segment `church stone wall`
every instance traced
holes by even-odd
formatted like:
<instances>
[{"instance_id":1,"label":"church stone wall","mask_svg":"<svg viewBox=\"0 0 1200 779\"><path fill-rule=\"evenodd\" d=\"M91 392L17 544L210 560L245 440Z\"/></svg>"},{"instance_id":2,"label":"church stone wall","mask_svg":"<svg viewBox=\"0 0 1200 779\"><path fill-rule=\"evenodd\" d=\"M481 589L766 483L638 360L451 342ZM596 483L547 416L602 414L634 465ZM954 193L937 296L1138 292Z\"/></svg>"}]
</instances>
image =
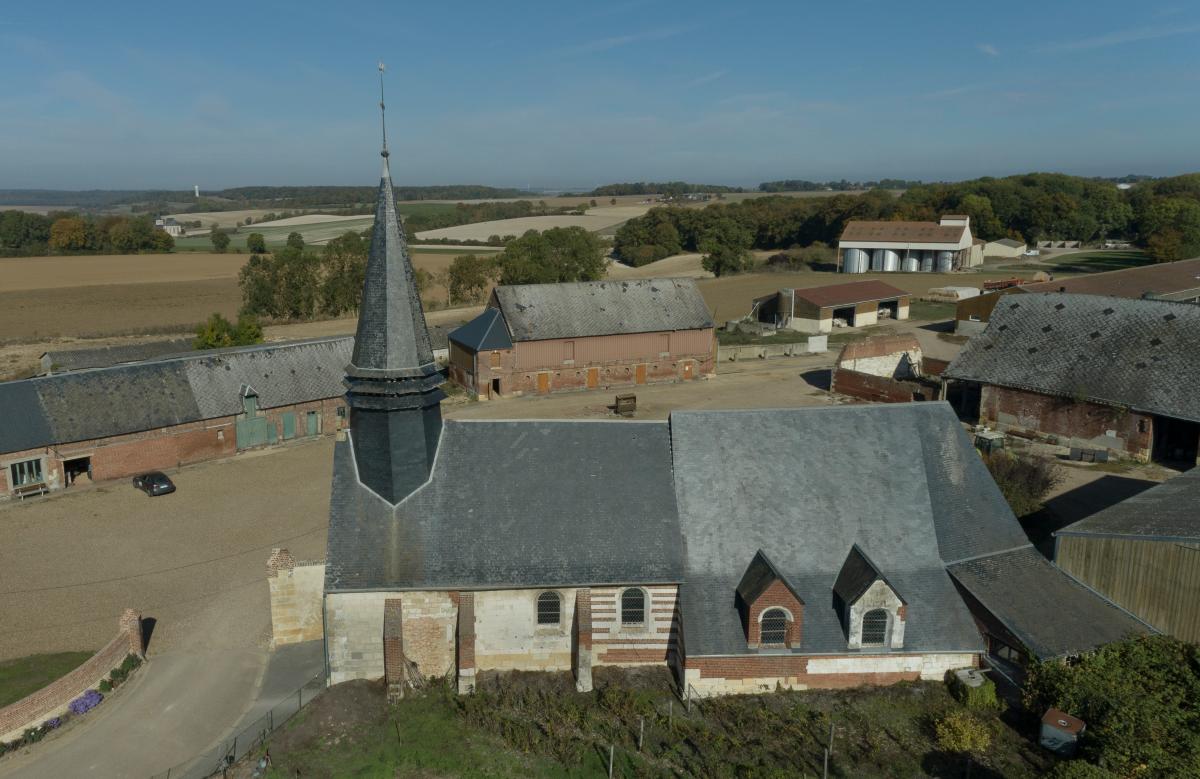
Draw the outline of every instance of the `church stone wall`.
<instances>
[{"instance_id":1,"label":"church stone wall","mask_svg":"<svg viewBox=\"0 0 1200 779\"><path fill-rule=\"evenodd\" d=\"M646 602L647 618L644 625L621 625L620 596L626 587L600 587L591 589L591 613L593 633L593 656L596 665L630 666L652 664L666 664L673 640L678 635L677 610L677 585L661 585L641 587L649 596Z\"/></svg>"},{"instance_id":2,"label":"church stone wall","mask_svg":"<svg viewBox=\"0 0 1200 779\"><path fill-rule=\"evenodd\" d=\"M480 670L512 670L565 671L572 669L572 631L577 590L571 588L550 590L560 596L560 621L558 625L537 625L537 599L545 590L517 590L481 591L474 593L476 642L475 647L476 667Z\"/></svg>"},{"instance_id":3,"label":"church stone wall","mask_svg":"<svg viewBox=\"0 0 1200 779\"><path fill-rule=\"evenodd\" d=\"M395 597L395 593L372 592L368 593L330 593L325 596L326 626L326 642L331 685L354 679L375 679L384 676L383 628L384 602L388 597Z\"/></svg>"}]
</instances>

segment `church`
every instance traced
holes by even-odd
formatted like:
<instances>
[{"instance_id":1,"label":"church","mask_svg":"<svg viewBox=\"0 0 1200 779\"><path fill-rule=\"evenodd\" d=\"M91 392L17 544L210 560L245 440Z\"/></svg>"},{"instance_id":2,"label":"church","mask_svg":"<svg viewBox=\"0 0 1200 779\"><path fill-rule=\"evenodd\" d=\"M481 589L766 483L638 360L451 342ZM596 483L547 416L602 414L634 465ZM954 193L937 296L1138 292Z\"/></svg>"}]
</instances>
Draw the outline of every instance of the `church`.
<instances>
[{"instance_id":1,"label":"church","mask_svg":"<svg viewBox=\"0 0 1200 779\"><path fill-rule=\"evenodd\" d=\"M356 341L345 379L350 430L335 448L323 609L329 682L385 677L394 696L427 678L450 678L461 693L470 693L482 672L516 670L571 672L580 691L591 690L594 667L665 665L687 696L846 686L941 678L947 670L980 665L985 656L1024 660L1077 654L1147 626L1073 580L1033 549L948 404L940 402L740 411L675 411L667 421L443 421L441 384L394 198L386 145Z\"/></svg>"}]
</instances>

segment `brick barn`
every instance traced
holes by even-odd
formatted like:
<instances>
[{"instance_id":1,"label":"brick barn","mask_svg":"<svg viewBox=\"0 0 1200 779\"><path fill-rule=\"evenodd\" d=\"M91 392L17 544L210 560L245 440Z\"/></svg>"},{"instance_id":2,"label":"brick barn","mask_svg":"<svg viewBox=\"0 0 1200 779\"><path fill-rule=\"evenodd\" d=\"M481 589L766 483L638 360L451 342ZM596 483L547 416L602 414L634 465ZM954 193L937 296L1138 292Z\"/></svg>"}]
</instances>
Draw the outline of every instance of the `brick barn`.
<instances>
[{"instance_id":1,"label":"brick barn","mask_svg":"<svg viewBox=\"0 0 1200 779\"><path fill-rule=\"evenodd\" d=\"M849 327L862 327L874 325L881 319L905 320L909 318L910 293L881 281L867 280L811 288L797 289L787 288L754 301L753 316L760 322L771 324L778 328L810 333L830 333L835 325L835 320L839 320Z\"/></svg>"},{"instance_id":2,"label":"brick barn","mask_svg":"<svg viewBox=\"0 0 1200 779\"><path fill-rule=\"evenodd\" d=\"M1047 438L1062 446L1103 450L1140 459L1176 463L1189 467L1197 463L1200 444L1200 306L1183 303L1068 294L1023 294L1004 297L992 314L986 330L971 339L942 375L949 380L948 395L963 417L1021 435Z\"/></svg>"},{"instance_id":3,"label":"brick barn","mask_svg":"<svg viewBox=\"0 0 1200 779\"><path fill-rule=\"evenodd\" d=\"M441 392L385 156L355 351L346 372L351 426L335 447L323 604L329 682L384 677L393 696L423 678L453 677L461 692L471 692L482 672L529 670L572 672L579 690L588 690L596 666L668 666L688 696L941 678L947 669L978 664L985 650L976 612L1078 652L1143 625L1071 581L1033 550L948 404L937 403L768 410L675 412L667 421L442 421ZM983 564L1019 593L1016 599L983 574L959 582L956 568ZM1063 603L1047 604L1038 585L1066 592ZM1058 613L1066 605L1089 622L1086 630ZM578 319L603 315L581 306ZM960 592L975 593L972 607Z\"/></svg>"},{"instance_id":4,"label":"brick barn","mask_svg":"<svg viewBox=\"0 0 1200 779\"><path fill-rule=\"evenodd\" d=\"M138 473L232 455L240 450L337 430L344 411L342 377L352 349L352 338L343 337L198 352L176 357L0 383L0 497L66 489L80 479L98 481L129 477Z\"/></svg>"},{"instance_id":5,"label":"brick barn","mask_svg":"<svg viewBox=\"0 0 1200 779\"><path fill-rule=\"evenodd\" d=\"M831 373L830 391L874 402L903 402L937 400L941 392L940 374L947 364L943 361L924 356L919 341L911 335L873 337L849 343L844 346Z\"/></svg>"},{"instance_id":6,"label":"brick barn","mask_svg":"<svg viewBox=\"0 0 1200 779\"><path fill-rule=\"evenodd\" d=\"M715 346L713 321L693 279L650 279L640 280L504 286L496 287L483 314L450 334L450 379L481 399L502 396L692 380L714 372Z\"/></svg>"}]
</instances>

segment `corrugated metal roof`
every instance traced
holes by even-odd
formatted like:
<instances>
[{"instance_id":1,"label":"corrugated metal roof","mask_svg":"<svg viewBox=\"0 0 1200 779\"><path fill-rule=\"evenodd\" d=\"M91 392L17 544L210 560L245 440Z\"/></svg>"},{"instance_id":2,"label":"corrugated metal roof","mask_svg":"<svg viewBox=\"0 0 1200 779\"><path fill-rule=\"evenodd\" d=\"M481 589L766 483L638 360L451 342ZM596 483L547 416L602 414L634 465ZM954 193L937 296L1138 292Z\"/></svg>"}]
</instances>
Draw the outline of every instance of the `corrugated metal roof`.
<instances>
[{"instance_id":1,"label":"corrugated metal roof","mask_svg":"<svg viewBox=\"0 0 1200 779\"><path fill-rule=\"evenodd\" d=\"M956 581L1004 624L1040 660L1079 654L1134 634L1151 633L1152 629L1110 602L1100 597L1047 560L1031 546L949 566L949 571Z\"/></svg>"},{"instance_id":2,"label":"corrugated metal roof","mask_svg":"<svg viewBox=\"0 0 1200 779\"><path fill-rule=\"evenodd\" d=\"M883 221L865 221L855 220L847 223L840 238L841 241L870 241L916 243L939 243L956 245L960 242L967 227L963 225L944 226L933 222Z\"/></svg>"},{"instance_id":3,"label":"corrugated metal roof","mask_svg":"<svg viewBox=\"0 0 1200 779\"><path fill-rule=\"evenodd\" d=\"M524 341L634 333L704 329L713 327L713 320L693 279L647 279L640 280L499 286L493 292L513 341Z\"/></svg>"},{"instance_id":4,"label":"corrugated metal roof","mask_svg":"<svg viewBox=\"0 0 1200 779\"><path fill-rule=\"evenodd\" d=\"M810 288L799 288L793 290L795 297L809 302L819 307L841 306L859 303L911 296L911 293L878 280L864 280Z\"/></svg>"},{"instance_id":5,"label":"corrugated metal roof","mask_svg":"<svg viewBox=\"0 0 1200 779\"><path fill-rule=\"evenodd\" d=\"M291 343L262 345L201 352L185 356L67 373L0 384L0 409L5 414L0 429L0 453L138 432L242 412L241 387L248 384L258 393L260 407L268 408L339 396L343 393L342 378L352 350L353 338L341 337Z\"/></svg>"},{"instance_id":6,"label":"corrugated metal roof","mask_svg":"<svg viewBox=\"0 0 1200 779\"><path fill-rule=\"evenodd\" d=\"M1055 535L1085 535L1118 536L1150 540L1200 541L1200 468L1195 468L1160 485L1152 487L1125 500L1059 530Z\"/></svg>"},{"instance_id":7,"label":"corrugated metal roof","mask_svg":"<svg viewBox=\"0 0 1200 779\"><path fill-rule=\"evenodd\" d=\"M1160 301L1063 294L1024 294L1004 296L997 304L984 332L972 338L944 372L945 377L1029 390L1051 395L1095 401L1176 418L1200 422L1200 306Z\"/></svg>"},{"instance_id":8,"label":"corrugated metal roof","mask_svg":"<svg viewBox=\"0 0 1200 779\"><path fill-rule=\"evenodd\" d=\"M506 328L503 317L498 309L488 307L477 317L449 334L449 339L473 351L504 349L511 349L513 345Z\"/></svg>"}]
</instances>

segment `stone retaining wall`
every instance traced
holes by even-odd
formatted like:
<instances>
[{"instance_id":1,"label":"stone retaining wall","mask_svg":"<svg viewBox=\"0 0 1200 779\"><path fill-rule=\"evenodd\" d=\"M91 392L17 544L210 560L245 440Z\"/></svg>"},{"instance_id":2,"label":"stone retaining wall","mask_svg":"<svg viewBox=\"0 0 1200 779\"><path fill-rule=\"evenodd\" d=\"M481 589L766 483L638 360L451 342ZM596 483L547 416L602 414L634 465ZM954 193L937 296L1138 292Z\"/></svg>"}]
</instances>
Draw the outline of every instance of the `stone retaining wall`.
<instances>
[{"instance_id":1,"label":"stone retaining wall","mask_svg":"<svg viewBox=\"0 0 1200 779\"><path fill-rule=\"evenodd\" d=\"M323 639L324 633L322 600L323 596L325 565L323 561L296 561L286 549L275 548L267 562L272 624L272 648L288 644Z\"/></svg>"}]
</instances>

